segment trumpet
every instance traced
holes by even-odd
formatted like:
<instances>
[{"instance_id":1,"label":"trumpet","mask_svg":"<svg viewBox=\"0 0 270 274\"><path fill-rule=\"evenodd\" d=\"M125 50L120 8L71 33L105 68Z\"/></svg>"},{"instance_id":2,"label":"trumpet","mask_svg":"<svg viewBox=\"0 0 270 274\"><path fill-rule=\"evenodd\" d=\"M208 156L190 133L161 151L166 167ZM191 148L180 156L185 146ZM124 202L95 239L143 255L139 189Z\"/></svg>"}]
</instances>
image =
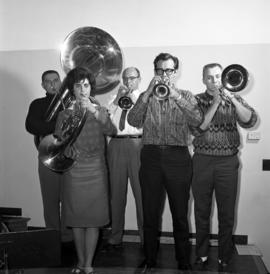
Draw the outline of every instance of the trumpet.
<instances>
[{"instance_id":1,"label":"trumpet","mask_svg":"<svg viewBox=\"0 0 270 274\"><path fill-rule=\"evenodd\" d=\"M128 96L131 90L126 86L122 85L121 85L118 92L121 92L122 94L123 95L119 98L118 103L118 105L121 109L126 110L130 109L132 107L133 103L130 97Z\"/></svg>"},{"instance_id":2,"label":"trumpet","mask_svg":"<svg viewBox=\"0 0 270 274\"><path fill-rule=\"evenodd\" d=\"M168 85L167 85L163 82L158 82L153 88L153 95L159 100L164 100L168 98L170 93L170 89L169 89Z\"/></svg>"},{"instance_id":3,"label":"trumpet","mask_svg":"<svg viewBox=\"0 0 270 274\"><path fill-rule=\"evenodd\" d=\"M130 97L126 95L121 97L120 97L118 101L118 103L119 107L123 109L123 110L127 110L131 108L133 104L133 103Z\"/></svg>"}]
</instances>

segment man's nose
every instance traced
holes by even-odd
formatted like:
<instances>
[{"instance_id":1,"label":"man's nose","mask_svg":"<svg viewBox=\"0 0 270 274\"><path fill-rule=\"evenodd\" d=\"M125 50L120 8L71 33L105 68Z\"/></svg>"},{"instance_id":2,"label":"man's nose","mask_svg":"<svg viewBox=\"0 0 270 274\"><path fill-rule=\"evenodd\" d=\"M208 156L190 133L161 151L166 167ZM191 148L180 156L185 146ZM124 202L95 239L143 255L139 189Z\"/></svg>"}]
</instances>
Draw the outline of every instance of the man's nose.
<instances>
[{"instance_id":1,"label":"man's nose","mask_svg":"<svg viewBox=\"0 0 270 274\"><path fill-rule=\"evenodd\" d=\"M167 76L166 70L163 70L162 72L162 76Z\"/></svg>"}]
</instances>

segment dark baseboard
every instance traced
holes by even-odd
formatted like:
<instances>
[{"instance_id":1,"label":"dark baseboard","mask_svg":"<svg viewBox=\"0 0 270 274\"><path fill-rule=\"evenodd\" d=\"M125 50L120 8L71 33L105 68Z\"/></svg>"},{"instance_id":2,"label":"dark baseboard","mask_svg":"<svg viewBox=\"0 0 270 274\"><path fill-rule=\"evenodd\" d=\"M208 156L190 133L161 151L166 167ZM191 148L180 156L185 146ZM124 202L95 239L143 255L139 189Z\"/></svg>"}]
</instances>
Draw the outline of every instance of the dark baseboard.
<instances>
[{"instance_id":1,"label":"dark baseboard","mask_svg":"<svg viewBox=\"0 0 270 274\"><path fill-rule=\"evenodd\" d=\"M233 235L233 240L234 244L244 245L248 244L248 236L246 235ZM127 236L139 236L139 234L137 230L125 230L124 235ZM171 232L161 232L160 235L160 237L165 237L174 239L173 238L173 233ZM210 234L210 240L216 240L218 239L218 235L216 234ZM107 228L103 230L103 234L105 238L109 233L109 229ZM195 240L196 233L190 233L190 238L191 240Z\"/></svg>"},{"instance_id":2,"label":"dark baseboard","mask_svg":"<svg viewBox=\"0 0 270 274\"><path fill-rule=\"evenodd\" d=\"M0 216L3 215L19 216L23 215L22 214L22 209L20 208L14 208L4 207L0 207Z\"/></svg>"}]
</instances>

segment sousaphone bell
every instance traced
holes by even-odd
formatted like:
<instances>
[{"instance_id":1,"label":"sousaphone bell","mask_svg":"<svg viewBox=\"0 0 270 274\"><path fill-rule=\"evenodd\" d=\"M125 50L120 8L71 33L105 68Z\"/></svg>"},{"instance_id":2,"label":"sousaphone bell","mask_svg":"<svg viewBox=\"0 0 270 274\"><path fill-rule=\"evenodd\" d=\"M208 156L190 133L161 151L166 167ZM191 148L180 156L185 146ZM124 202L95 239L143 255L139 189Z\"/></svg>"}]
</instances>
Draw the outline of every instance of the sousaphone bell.
<instances>
[{"instance_id":1,"label":"sousaphone bell","mask_svg":"<svg viewBox=\"0 0 270 274\"><path fill-rule=\"evenodd\" d=\"M95 92L97 95L109 92L119 84L122 68L123 60L121 50L119 46L112 36L106 32L98 28L92 27L82 27L75 30L68 35L64 41L60 55L61 65L66 74L75 67L85 67L95 76L96 84ZM43 164L53 171L59 172L63 172L71 168L74 163L74 159L67 157L65 154L66 149L76 140L86 119L86 113L82 112L78 119L71 121L69 127L69 135L63 142L56 139L52 134L47 136L42 139L38 147L39 153L39 158ZM46 113L48 122L58 114L61 109L69 107L72 101L70 92L65 87L65 80L59 93L55 97L53 105L49 107L51 109Z\"/></svg>"}]
</instances>

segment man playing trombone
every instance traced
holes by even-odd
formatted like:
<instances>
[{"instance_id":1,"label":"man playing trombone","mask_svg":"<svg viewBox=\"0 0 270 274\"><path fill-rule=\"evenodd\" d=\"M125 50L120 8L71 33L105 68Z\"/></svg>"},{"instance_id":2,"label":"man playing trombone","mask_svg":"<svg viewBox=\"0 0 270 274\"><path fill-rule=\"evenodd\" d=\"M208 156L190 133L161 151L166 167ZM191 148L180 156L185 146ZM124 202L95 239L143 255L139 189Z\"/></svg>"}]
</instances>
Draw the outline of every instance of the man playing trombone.
<instances>
[{"instance_id":1,"label":"man playing trombone","mask_svg":"<svg viewBox=\"0 0 270 274\"><path fill-rule=\"evenodd\" d=\"M196 252L197 258L194 264L198 270L204 268L208 262L210 220L213 190L214 190L217 204L219 225L218 240L219 244L218 251L218 262L221 269L225 271L232 256L232 236L234 221L235 202L237 193L239 160L237 156L240 140L238 125L244 128L249 128L255 125L257 116L253 108L248 105L239 95L235 95L224 88L222 84L222 66L217 63L204 65L203 72L203 82L206 87L206 92L196 95L198 103L204 114L204 121L198 128L191 128L195 137L193 141L194 148L192 189L194 198L196 233ZM244 79L248 77L240 77Z\"/></svg>"}]
</instances>

